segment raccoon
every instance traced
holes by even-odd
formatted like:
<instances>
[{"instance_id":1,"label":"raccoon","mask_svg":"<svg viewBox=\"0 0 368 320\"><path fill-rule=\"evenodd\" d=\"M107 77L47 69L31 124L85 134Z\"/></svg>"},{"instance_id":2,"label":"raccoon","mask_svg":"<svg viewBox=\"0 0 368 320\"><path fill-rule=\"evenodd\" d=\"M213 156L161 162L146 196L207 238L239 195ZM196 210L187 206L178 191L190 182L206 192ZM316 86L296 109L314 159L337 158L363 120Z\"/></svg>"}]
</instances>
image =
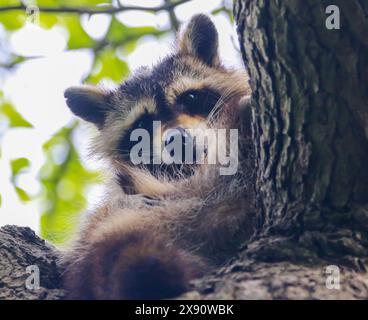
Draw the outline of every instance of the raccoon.
<instances>
[{"instance_id":1,"label":"raccoon","mask_svg":"<svg viewBox=\"0 0 368 320\"><path fill-rule=\"evenodd\" d=\"M93 142L93 154L97 154L108 163L106 175L107 192L100 207L86 216L77 238L64 255L65 272L64 279L68 299L158 299L175 297L189 289L191 280L210 272L222 265L237 252L239 245L251 236L254 230L253 151L251 132L249 127L250 119L249 103L250 89L245 71L226 68L220 62L218 50L218 33L209 16L200 14L193 17L178 36L175 51L152 68L141 68L114 90L88 86L73 87L65 90L66 104L74 114L97 127L98 135ZM194 128L237 129L239 133L239 150L238 169L234 175L220 175L218 164L151 164L132 164L128 153L134 145L131 140L133 129L147 129L151 136L148 160L160 151L178 135L183 144L187 143L188 131ZM214 148L208 143L201 154L195 154L194 158L207 159ZM163 130L153 134L152 121L160 121ZM228 152L228 147L222 144L216 148ZM191 141L194 145L197 140L191 137Z\"/></svg>"}]
</instances>

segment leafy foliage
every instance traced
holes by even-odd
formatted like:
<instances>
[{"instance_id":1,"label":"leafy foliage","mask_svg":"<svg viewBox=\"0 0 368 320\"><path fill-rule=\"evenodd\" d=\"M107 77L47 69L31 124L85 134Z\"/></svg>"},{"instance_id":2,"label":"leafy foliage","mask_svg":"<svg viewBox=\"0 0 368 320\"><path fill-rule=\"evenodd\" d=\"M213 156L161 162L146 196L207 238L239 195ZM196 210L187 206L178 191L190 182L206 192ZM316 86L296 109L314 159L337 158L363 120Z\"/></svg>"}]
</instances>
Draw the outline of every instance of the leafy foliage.
<instances>
[{"instance_id":1,"label":"leafy foliage","mask_svg":"<svg viewBox=\"0 0 368 320\"><path fill-rule=\"evenodd\" d=\"M80 19L78 16L74 16L68 15L70 16L62 16L58 17L58 23L62 26L67 30L69 35L68 44L68 49L92 48L95 44L94 40L90 38L84 29L82 28Z\"/></svg>"},{"instance_id":2,"label":"leafy foliage","mask_svg":"<svg viewBox=\"0 0 368 320\"><path fill-rule=\"evenodd\" d=\"M115 81L120 81L123 77L128 75L129 71L128 64L120 59L116 54L115 50L111 49L104 49L103 52L102 50L96 59L95 57L94 66L91 73L87 78L86 81L92 83L96 84L105 79L109 79Z\"/></svg>"},{"instance_id":3,"label":"leafy foliage","mask_svg":"<svg viewBox=\"0 0 368 320\"><path fill-rule=\"evenodd\" d=\"M19 175L28 169L29 169L30 165L30 161L26 158L19 158L11 161L10 163L12 174L12 176L11 181L15 188L16 193L17 193L20 200L24 202L30 201L32 199L31 198L24 189L20 188L17 184L17 179Z\"/></svg>"},{"instance_id":4,"label":"leafy foliage","mask_svg":"<svg viewBox=\"0 0 368 320\"><path fill-rule=\"evenodd\" d=\"M0 123L5 122L4 131L0 130L0 141L6 130L13 128L31 128L33 127L28 121L24 119L20 113L18 113L12 104L4 99L1 91L0 94ZM14 186L15 190L19 197L21 201L29 201L30 198L26 192L16 184L18 175L23 171L28 168L30 164L28 159L24 158L20 158L18 159L12 160L10 164L12 173L12 177L11 182ZM0 206L1 208L2 198L0 194ZM1 155L1 148L0 150L0 157Z\"/></svg>"},{"instance_id":5,"label":"leafy foliage","mask_svg":"<svg viewBox=\"0 0 368 320\"><path fill-rule=\"evenodd\" d=\"M28 128L32 128L32 125L26 120L22 117L20 113L18 113L12 104L8 102L4 102L0 104L0 114L1 114L7 118L9 127L12 128L21 127Z\"/></svg>"},{"instance_id":6,"label":"leafy foliage","mask_svg":"<svg viewBox=\"0 0 368 320\"><path fill-rule=\"evenodd\" d=\"M41 221L41 236L59 245L69 238L77 224L75 220L86 205L85 193L87 188L93 183L97 181L98 174L87 170L80 162L79 157L72 140L73 130L78 126L76 121L72 126L63 128L56 133L51 139L44 144L44 149L46 156L46 162L40 172L40 179L43 189L41 196L43 200L43 211Z\"/></svg>"}]
</instances>

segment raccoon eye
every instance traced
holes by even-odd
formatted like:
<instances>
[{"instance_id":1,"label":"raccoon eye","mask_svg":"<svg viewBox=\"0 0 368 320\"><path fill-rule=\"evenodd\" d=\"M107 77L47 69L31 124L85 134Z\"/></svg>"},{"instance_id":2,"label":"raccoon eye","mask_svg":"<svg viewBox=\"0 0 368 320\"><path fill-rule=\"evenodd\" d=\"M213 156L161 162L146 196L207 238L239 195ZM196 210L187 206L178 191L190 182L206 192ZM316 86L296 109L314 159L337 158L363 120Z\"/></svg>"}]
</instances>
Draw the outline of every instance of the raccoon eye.
<instances>
[{"instance_id":1,"label":"raccoon eye","mask_svg":"<svg viewBox=\"0 0 368 320\"><path fill-rule=\"evenodd\" d=\"M182 102L185 106L194 111L199 105L201 101L200 93L195 91L189 91L182 96Z\"/></svg>"},{"instance_id":2,"label":"raccoon eye","mask_svg":"<svg viewBox=\"0 0 368 320\"><path fill-rule=\"evenodd\" d=\"M212 109L216 104L220 98L220 94L216 91L208 88L206 88L199 90L190 90L182 94L179 99L179 103L183 105L186 111L192 114L199 114L207 116Z\"/></svg>"}]
</instances>

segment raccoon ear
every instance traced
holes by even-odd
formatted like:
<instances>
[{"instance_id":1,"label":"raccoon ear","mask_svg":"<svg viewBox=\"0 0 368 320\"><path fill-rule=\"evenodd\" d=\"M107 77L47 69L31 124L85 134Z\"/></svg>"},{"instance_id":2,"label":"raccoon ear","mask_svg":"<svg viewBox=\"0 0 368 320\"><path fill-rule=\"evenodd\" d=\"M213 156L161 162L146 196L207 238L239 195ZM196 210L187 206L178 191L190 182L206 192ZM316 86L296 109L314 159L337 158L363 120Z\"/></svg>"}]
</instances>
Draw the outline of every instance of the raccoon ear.
<instances>
[{"instance_id":1,"label":"raccoon ear","mask_svg":"<svg viewBox=\"0 0 368 320\"><path fill-rule=\"evenodd\" d=\"M179 52L184 54L188 54L194 56L210 66L214 66L219 64L218 45L218 33L215 26L209 17L203 14L200 14L193 16L189 23L182 33L178 38L179 48Z\"/></svg>"},{"instance_id":2,"label":"raccoon ear","mask_svg":"<svg viewBox=\"0 0 368 320\"><path fill-rule=\"evenodd\" d=\"M77 116L87 121L95 124L98 128L102 128L105 121L106 115L108 111L108 103L107 99L108 97L108 93L102 89L97 87L89 86L76 86L68 88L65 92L64 97L66 98L66 102L71 111Z\"/></svg>"}]
</instances>

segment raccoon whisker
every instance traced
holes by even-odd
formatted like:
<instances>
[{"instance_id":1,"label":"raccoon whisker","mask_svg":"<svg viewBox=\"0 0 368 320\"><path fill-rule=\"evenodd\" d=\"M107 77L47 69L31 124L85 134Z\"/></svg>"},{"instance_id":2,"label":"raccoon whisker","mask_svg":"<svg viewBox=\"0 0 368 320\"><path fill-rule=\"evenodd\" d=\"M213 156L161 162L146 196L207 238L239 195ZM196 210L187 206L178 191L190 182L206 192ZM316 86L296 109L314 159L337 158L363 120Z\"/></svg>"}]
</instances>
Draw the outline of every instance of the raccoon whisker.
<instances>
[{"instance_id":1,"label":"raccoon whisker","mask_svg":"<svg viewBox=\"0 0 368 320\"><path fill-rule=\"evenodd\" d=\"M223 105L226 99L228 99L235 93L232 89L228 89L230 90L225 91L220 97L211 111L209 115L209 118L211 118L215 113L219 111L219 110Z\"/></svg>"},{"instance_id":2,"label":"raccoon whisker","mask_svg":"<svg viewBox=\"0 0 368 320\"><path fill-rule=\"evenodd\" d=\"M217 120L216 118L224 105L225 105L225 100L230 99L234 95L237 93L232 90L228 90L228 91L221 95L221 96L211 111L206 120L207 124L210 126L214 124L215 120Z\"/></svg>"},{"instance_id":3,"label":"raccoon whisker","mask_svg":"<svg viewBox=\"0 0 368 320\"><path fill-rule=\"evenodd\" d=\"M222 95L216 104L211 113L209 118L210 122L212 120L218 120L219 114L222 110L222 107L227 103L225 102L231 99L236 95L238 94L237 92L231 89L230 89Z\"/></svg>"}]
</instances>

